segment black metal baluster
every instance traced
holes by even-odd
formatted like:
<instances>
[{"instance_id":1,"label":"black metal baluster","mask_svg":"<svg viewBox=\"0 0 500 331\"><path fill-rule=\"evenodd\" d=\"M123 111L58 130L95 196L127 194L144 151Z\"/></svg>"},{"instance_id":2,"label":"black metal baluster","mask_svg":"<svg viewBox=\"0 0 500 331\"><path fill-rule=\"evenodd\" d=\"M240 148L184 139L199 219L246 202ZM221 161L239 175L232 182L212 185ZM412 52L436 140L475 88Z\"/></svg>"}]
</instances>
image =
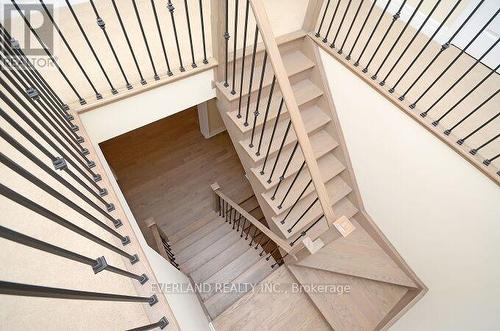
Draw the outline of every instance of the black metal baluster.
<instances>
[{"instance_id":1,"label":"black metal baluster","mask_svg":"<svg viewBox=\"0 0 500 331\"><path fill-rule=\"evenodd\" d=\"M88 192L96 197L100 201L105 205L107 205L107 203L102 197L108 194L106 188L101 188L97 186L99 193L98 193L93 189L83 182L82 179L72 172L68 167L66 161L62 158L56 157L51 153L37 140L32 136L25 130L5 112L0 108L0 116L14 128L18 132L27 140L31 143L49 159L54 165L58 165L59 170L63 170L80 185L85 188ZM118 220L111 218L110 220L116 225ZM2 133L2 136L9 136L5 133ZM109 214L104 215L109 218ZM19 143L10 143L13 145ZM8 140L7 137L3 139Z\"/></svg>"},{"instance_id":2,"label":"black metal baluster","mask_svg":"<svg viewBox=\"0 0 500 331\"><path fill-rule=\"evenodd\" d=\"M73 85L64 72L60 67L50 51L48 50L43 41L39 36L18 5L15 0L11 0L11 1L19 14L22 18L26 25L42 47L47 56L51 59L52 62L68 85L77 97L81 106L87 103L80 95Z\"/></svg>"},{"instance_id":3,"label":"black metal baluster","mask_svg":"<svg viewBox=\"0 0 500 331\"><path fill-rule=\"evenodd\" d=\"M434 80L410 106L413 109L416 105L432 88L448 71L460 58L465 52L481 34L487 27L496 16L498 15L499 11L497 11L480 30L459 53ZM480 57L483 58L488 54L494 46L493 47L489 46L491 47ZM437 104L437 102L434 103Z\"/></svg>"},{"instance_id":4,"label":"black metal baluster","mask_svg":"<svg viewBox=\"0 0 500 331\"><path fill-rule=\"evenodd\" d=\"M341 30L343 26L343 23L348 12L351 4L352 0L349 0L347 7L345 11L339 24L339 26L332 42L330 46L330 48L335 48L335 43L337 39L338 35Z\"/></svg>"},{"instance_id":5,"label":"black metal baluster","mask_svg":"<svg viewBox=\"0 0 500 331\"><path fill-rule=\"evenodd\" d=\"M422 117L426 117L431 110L460 82L461 82L475 66L479 64L482 59L497 45L500 40L500 37L480 58L475 61L473 65L468 68L446 91L442 93L442 95L424 112L420 114ZM500 64L480 81L467 95L469 94L483 83L487 79L499 68Z\"/></svg>"},{"instance_id":6,"label":"black metal baluster","mask_svg":"<svg viewBox=\"0 0 500 331\"><path fill-rule=\"evenodd\" d=\"M161 44L163 53L167 68L167 74L168 76L172 76L173 74L171 70L170 63L167 54L163 36L161 28L158 17L157 11L154 2L154 0L151 0L151 6L152 8L158 34ZM202 27L203 29L203 24Z\"/></svg>"},{"instance_id":7,"label":"black metal baluster","mask_svg":"<svg viewBox=\"0 0 500 331\"><path fill-rule=\"evenodd\" d=\"M94 0L90 0L90 3L96 17L96 22L98 26L102 31L104 35L108 45L110 48L121 73L126 84L127 89L132 89L132 85L129 82L125 72L123 69L122 65L117 55L112 42L106 30L104 21L100 16L98 11L95 5ZM113 5L115 8L116 11L117 9L114 0L112 0ZM120 22L121 22L121 17L117 14Z\"/></svg>"},{"instance_id":8,"label":"black metal baluster","mask_svg":"<svg viewBox=\"0 0 500 331\"><path fill-rule=\"evenodd\" d=\"M450 135L453 130L464 122L471 116L484 106L487 103L497 95L500 91L500 89L499 89L485 100L473 110L449 129L445 130L444 133L446 135Z\"/></svg>"},{"instance_id":9,"label":"black metal baluster","mask_svg":"<svg viewBox=\"0 0 500 331\"><path fill-rule=\"evenodd\" d=\"M479 151L483 148L488 145L495 140L500 137L500 134L497 134L497 135L493 137L481 145L477 147L470 150L470 154L475 155L476 155L478 151Z\"/></svg>"},{"instance_id":10,"label":"black metal baluster","mask_svg":"<svg viewBox=\"0 0 500 331\"><path fill-rule=\"evenodd\" d=\"M262 250L259 254L259 256L262 256L263 254L266 250L270 243L272 243L272 240L270 239L269 238L263 246L262 244Z\"/></svg>"},{"instance_id":11,"label":"black metal baluster","mask_svg":"<svg viewBox=\"0 0 500 331\"><path fill-rule=\"evenodd\" d=\"M46 6L43 0L39 0L39 1L43 8L47 16L63 42L73 59L76 63L80 70L91 87L95 94L97 99L102 99L102 95L98 92L96 88L78 59L76 55L64 36L58 25L54 20L52 16Z\"/></svg>"},{"instance_id":12,"label":"black metal baluster","mask_svg":"<svg viewBox=\"0 0 500 331\"><path fill-rule=\"evenodd\" d=\"M463 138L459 139L457 142L457 144L461 145L468 139L474 135L479 131L485 127L494 120L498 117L500 116L500 112L498 113L492 117L468 134Z\"/></svg>"},{"instance_id":13,"label":"black metal baluster","mask_svg":"<svg viewBox=\"0 0 500 331\"><path fill-rule=\"evenodd\" d=\"M448 13L444 19L428 40L413 59L411 63L407 66L405 70L394 85L392 89L393 90L397 89L396 88L399 84L423 53L427 47L432 41L442 28L446 22L453 13L458 6L462 0L458 0L455 4L450 12L448 12ZM398 99L402 101L403 99L404 101L404 97L402 94Z\"/></svg>"},{"instance_id":14,"label":"black metal baluster","mask_svg":"<svg viewBox=\"0 0 500 331\"><path fill-rule=\"evenodd\" d=\"M400 18L401 12L405 5L407 1L408 0L404 0L401 5L393 16L392 20L388 28L385 32L383 36L369 60L367 64L363 70L364 73L368 72L369 67L385 40L389 33L392 29L397 20ZM375 75L371 77L373 78L371 79L376 79L376 75Z\"/></svg>"},{"instance_id":15,"label":"black metal baluster","mask_svg":"<svg viewBox=\"0 0 500 331\"><path fill-rule=\"evenodd\" d=\"M205 29L204 16L202 0L199 0L199 9L200 15L201 27L202 41L204 58L203 61L204 64L208 64L207 54L206 49L206 44Z\"/></svg>"},{"instance_id":16,"label":"black metal baluster","mask_svg":"<svg viewBox=\"0 0 500 331\"><path fill-rule=\"evenodd\" d=\"M324 38L321 40L325 43L329 42L328 41L328 36L330 32L336 16L339 6L342 1L343 0L338 0L338 2L335 8L330 22L326 33Z\"/></svg>"},{"instance_id":17,"label":"black metal baluster","mask_svg":"<svg viewBox=\"0 0 500 331\"><path fill-rule=\"evenodd\" d=\"M123 34L127 43L129 50L131 53L135 65L137 70L140 77L141 83L143 85L147 84L147 83L142 74L142 72L140 68L134 51L129 38L123 22L117 5L116 4L115 0L111 0L115 13L117 17ZM128 83L128 82L125 75L124 77L127 82L127 89L132 89L132 85ZM113 48L110 43L110 46L114 54L114 48ZM121 66L118 60L117 61L119 65L121 69ZM102 28L104 32L104 25ZM105 32L105 36L107 36L107 33ZM116 55L115 58L117 58Z\"/></svg>"},{"instance_id":18,"label":"black metal baluster","mask_svg":"<svg viewBox=\"0 0 500 331\"><path fill-rule=\"evenodd\" d=\"M256 25L255 31L253 49L251 68L250 79L249 81L248 92L246 110L244 126L248 126L249 125L248 121L250 102L252 89L255 66L256 53L258 37L259 30L258 32L258 28Z\"/></svg>"},{"instance_id":19,"label":"black metal baluster","mask_svg":"<svg viewBox=\"0 0 500 331\"><path fill-rule=\"evenodd\" d=\"M150 297L132 296L107 293L90 292L84 291L49 287L0 281L0 294L8 295L36 297L69 299L80 300L116 301L129 302L140 302L148 303L151 307L158 302L158 298L154 294Z\"/></svg>"},{"instance_id":20,"label":"black metal baluster","mask_svg":"<svg viewBox=\"0 0 500 331\"><path fill-rule=\"evenodd\" d=\"M343 53L343 49L347 40L348 40L350 33L355 23L361 8L363 4L363 0L361 0L358 6L354 16L349 27L343 42L339 50L338 49L338 54L342 54Z\"/></svg>"},{"instance_id":21,"label":"black metal baluster","mask_svg":"<svg viewBox=\"0 0 500 331\"><path fill-rule=\"evenodd\" d=\"M285 134L280 145L275 161L269 177L267 181L270 184L279 159L283 148L287 137L290 130L291 124L291 120L289 120L288 123L285 133Z\"/></svg>"},{"instance_id":22,"label":"black metal baluster","mask_svg":"<svg viewBox=\"0 0 500 331\"><path fill-rule=\"evenodd\" d=\"M388 7L390 4L392 0L388 0L388 1L380 15L374 27L371 32L367 41L366 41L364 46L360 54L354 64L354 66L358 66L360 61L372 39L380 23L386 12ZM363 70L364 74L365 73L367 71Z\"/></svg>"},{"instance_id":23,"label":"black metal baluster","mask_svg":"<svg viewBox=\"0 0 500 331\"><path fill-rule=\"evenodd\" d=\"M69 124L75 131L79 128L70 122L69 116L66 112L69 108L54 91L47 83L37 70L31 63L22 50L18 42L13 38L10 35L3 25L0 22L0 35L5 35L4 38L10 41L11 47L16 55L20 58L22 63L32 72L35 78L38 83L49 97L60 114L62 118L64 118L67 124Z\"/></svg>"},{"instance_id":24,"label":"black metal baluster","mask_svg":"<svg viewBox=\"0 0 500 331\"><path fill-rule=\"evenodd\" d=\"M455 109L460 103L468 97L492 75L499 67L500 69L500 65L499 65L494 69L496 70L493 70L479 82L460 99L450 108L442 115L435 121L432 124L435 126L437 126L439 122ZM463 74L457 82L461 81L470 71L471 70L467 70L467 72ZM457 85L455 84L454 83L453 87ZM500 40L498 38L497 42Z\"/></svg>"},{"instance_id":25,"label":"black metal baluster","mask_svg":"<svg viewBox=\"0 0 500 331\"><path fill-rule=\"evenodd\" d=\"M243 91L243 85L245 68L247 37L248 27L249 9L250 3L249 5L249 0L246 1L245 16L244 28L243 39L243 49L242 60L241 71L240 86L238 104L238 111L237 118L241 118L242 95Z\"/></svg>"},{"instance_id":26,"label":"black metal baluster","mask_svg":"<svg viewBox=\"0 0 500 331\"><path fill-rule=\"evenodd\" d=\"M185 9L187 25L188 29L188 33L190 45L190 49L192 58L192 65L191 63L192 68L196 68L197 66L195 59L193 43L192 39L192 35L190 19L189 10L187 0L184 0Z\"/></svg>"},{"instance_id":27,"label":"black metal baluster","mask_svg":"<svg viewBox=\"0 0 500 331\"><path fill-rule=\"evenodd\" d=\"M441 1L442 0L438 0L417 30L398 58L384 78L380 84L384 85L387 79L399 63L409 49L418 36L419 36L420 32L429 20ZM391 88L388 92L393 93L394 91L395 90Z\"/></svg>"},{"instance_id":28,"label":"black metal baluster","mask_svg":"<svg viewBox=\"0 0 500 331\"><path fill-rule=\"evenodd\" d=\"M0 194L10 200L24 207L69 230L80 235L85 238L90 240L118 254L127 258L133 264L140 260L136 254L132 255L121 249L111 244L97 236L81 228L49 210L27 198L0 183Z\"/></svg>"},{"instance_id":29,"label":"black metal baluster","mask_svg":"<svg viewBox=\"0 0 500 331\"><path fill-rule=\"evenodd\" d=\"M158 328L162 329L166 328L169 324L169 322L167 318L166 317L162 317L158 322L153 323L139 327L127 330L128 331L139 331L152 330Z\"/></svg>"},{"instance_id":30,"label":"black metal baluster","mask_svg":"<svg viewBox=\"0 0 500 331\"><path fill-rule=\"evenodd\" d=\"M309 187L312 183L312 179L310 179L308 183L301 192L297 199L295 200L293 204L290 208L285 216L280 222L282 225L285 224L286 220L290 214L292 210L296 207L297 204L305 193Z\"/></svg>"},{"instance_id":31,"label":"black metal baluster","mask_svg":"<svg viewBox=\"0 0 500 331\"><path fill-rule=\"evenodd\" d=\"M308 207L295 222L287 231L289 233L291 233L293 229L302 219L309 211L319 200L318 196Z\"/></svg>"},{"instance_id":32,"label":"black metal baluster","mask_svg":"<svg viewBox=\"0 0 500 331\"><path fill-rule=\"evenodd\" d=\"M299 145L298 141L297 141L287 162L285 166L281 176L279 177L279 181L271 198L271 200L274 200L277 193L280 187L282 182L284 181L286 173L289 167L294 156Z\"/></svg>"},{"instance_id":33,"label":"black metal baluster","mask_svg":"<svg viewBox=\"0 0 500 331\"><path fill-rule=\"evenodd\" d=\"M254 147L253 143L257 119L260 114L259 109L260 104L263 85L263 83L266 71L267 59L267 52L264 52L264 57L259 86L256 104L254 113L253 128L252 126L251 141L249 147L252 148Z\"/></svg>"},{"instance_id":34,"label":"black metal baluster","mask_svg":"<svg viewBox=\"0 0 500 331\"><path fill-rule=\"evenodd\" d=\"M130 278L138 280L141 285L143 285L150 279L144 274L141 275L132 273L123 269L118 268L108 264L104 256L95 259L84 256L72 251L67 250L61 247L53 245L2 226L0 224L0 237L22 245L36 249L48 253L90 266L95 274L105 270L114 273Z\"/></svg>"},{"instance_id":35,"label":"black metal baluster","mask_svg":"<svg viewBox=\"0 0 500 331\"><path fill-rule=\"evenodd\" d=\"M115 230L110 227L62 194L28 171L2 153L0 153L0 162L16 173L32 183L45 192L61 202L104 230L120 240L124 246L131 242L129 236L123 236Z\"/></svg>"},{"instance_id":36,"label":"black metal baluster","mask_svg":"<svg viewBox=\"0 0 500 331\"><path fill-rule=\"evenodd\" d=\"M296 238L292 243L291 241L290 246L294 246L300 239L301 238L305 236L309 230L313 228L324 216L324 214L320 217L305 230L301 232L301 233L298 238Z\"/></svg>"},{"instance_id":37,"label":"black metal baluster","mask_svg":"<svg viewBox=\"0 0 500 331\"><path fill-rule=\"evenodd\" d=\"M373 76L371 78L376 79L380 71L385 64L387 60L392 53L395 48L396 44L397 45L407 29L410 25L418 11L424 0L420 0L418 4L414 10L413 11L410 17L404 26L404 27L400 32L398 36L394 42L384 58ZM381 81L379 84L383 87L385 85L385 81Z\"/></svg>"},{"instance_id":38,"label":"black metal baluster","mask_svg":"<svg viewBox=\"0 0 500 331\"><path fill-rule=\"evenodd\" d=\"M4 46L2 53L7 57L9 55L19 60L21 64L21 70L18 71L32 88L38 92L42 99L47 105L51 112L49 114L68 134L78 141L82 141L83 138L78 136L75 132L77 127L72 124L64 112L63 108L60 107L54 99L50 98L46 90L42 85L39 79L38 80L32 66L28 65L29 62L25 61L19 54L19 50L20 46L14 41L8 41L6 35L0 32L0 36L2 36L2 43Z\"/></svg>"},{"instance_id":39,"label":"black metal baluster","mask_svg":"<svg viewBox=\"0 0 500 331\"><path fill-rule=\"evenodd\" d=\"M485 159L483 162L484 165L488 166L496 159L500 157L500 153L495 156L489 159ZM496 173L499 174L499 172Z\"/></svg>"},{"instance_id":40,"label":"black metal baluster","mask_svg":"<svg viewBox=\"0 0 500 331\"><path fill-rule=\"evenodd\" d=\"M413 82L402 95L404 99L409 92L432 65L451 44L453 40L463 28L474 14L484 1L485 0L481 0L471 13L466 19L453 34L448 40L440 49L433 58L427 65ZM464 47L464 51L465 50L468 46Z\"/></svg>"},{"instance_id":41,"label":"black metal baluster","mask_svg":"<svg viewBox=\"0 0 500 331\"><path fill-rule=\"evenodd\" d=\"M64 171L76 182L87 190L92 195L108 208L112 210L112 204L107 203L103 198L109 192L104 188L99 188L99 193L98 193L86 184L68 168L66 160L55 156L51 153L29 134L18 124L0 108L0 115L17 131L31 143L40 151L50 159L56 169ZM21 145L4 131L0 128L1 136L14 147L29 158L35 163L34 155ZM118 219L113 218L110 214L97 206L94 202L87 198L87 196L77 192L76 194L107 218L117 227L121 226L122 222ZM71 185L66 181L64 181L64 185L68 187L73 191L77 189L72 185ZM39 167L48 169L43 162Z\"/></svg>"},{"instance_id":42,"label":"black metal baluster","mask_svg":"<svg viewBox=\"0 0 500 331\"><path fill-rule=\"evenodd\" d=\"M20 98L18 95L13 93L12 89L6 87L6 83L2 80L0 80L2 86L4 86L15 99L29 112L31 116L37 120L44 129L52 135L54 139L58 142L88 171L92 174L94 173L89 169L96 165L86 157L88 150L82 149L78 142L75 144L74 142L61 132L60 128L56 127L52 121L47 116L37 105L34 100L39 96L37 95L31 95L34 97L27 95L29 91L23 91L22 87L5 71L4 74L10 82L28 101L37 111L63 138L66 142L66 145L63 141L60 136L56 135L45 122L40 119ZM12 74L16 75L17 80L20 81L15 71L11 71ZM12 104L9 99L8 104ZM2 97L6 99L4 95Z\"/></svg>"},{"instance_id":43,"label":"black metal baluster","mask_svg":"<svg viewBox=\"0 0 500 331\"><path fill-rule=\"evenodd\" d=\"M137 7L136 0L132 0L132 2L134 10L139 26L146 48L151 65L154 74L154 78L155 80L159 80L159 76L157 73L156 67L154 63L149 45L143 26L139 11Z\"/></svg>"},{"instance_id":44,"label":"black metal baluster","mask_svg":"<svg viewBox=\"0 0 500 331\"><path fill-rule=\"evenodd\" d=\"M320 33L323 26L327 11L328 11L331 0L328 0L323 13L319 27L315 35L315 36L319 38L320 37Z\"/></svg>"},{"instance_id":45,"label":"black metal baluster","mask_svg":"<svg viewBox=\"0 0 500 331\"><path fill-rule=\"evenodd\" d=\"M25 74L26 70L11 70L11 72L21 86L22 84L23 95L33 106L42 117L57 131L70 147L83 156L89 153L81 147L80 142L84 142L82 137L77 137L71 128L64 126L64 122L58 117L56 112L52 109L43 94L42 95L35 89L31 87L29 78ZM4 63L9 63L3 57L1 58ZM16 82L12 84L19 86ZM4 49L3 53L7 56ZM8 67L12 69L10 65ZM20 78L21 75L23 79ZM43 108L43 111L40 109Z\"/></svg>"},{"instance_id":46,"label":"black metal baluster","mask_svg":"<svg viewBox=\"0 0 500 331\"><path fill-rule=\"evenodd\" d=\"M264 173L267 162L269 155L270 149L272 145L274 137L281 113L284 102L284 100L282 97L280 104L273 128L272 132L268 146L266 153L266 155L263 163L262 168L260 172L261 175L264 175Z\"/></svg>"},{"instance_id":47,"label":"black metal baluster","mask_svg":"<svg viewBox=\"0 0 500 331\"><path fill-rule=\"evenodd\" d=\"M361 27L349 52L347 56L346 57L347 60L350 60L351 58L352 53L354 50L361 35L372 12L374 7L376 4L378 0L374 0L365 18Z\"/></svg>"},{"instance_id":48,"label":"black metal baluster","mask_svg":"<svg viewBox=\"0 0 500 331\"><path fill-rule=\"evenodd\" d=\"M278 204L278 209L282 209L283 205L283 204L294 186L303 169L305 165L305 161L304 160L300 168L296 174L292 182L288 188L279 205Z\"/></svg>"},{"instance_id":49,"label":"black metal baluster","mask_svg":"<svg viewBox=\"0 0 500 331\"><path fill-rule=\"evenodd\" d=\"M237 41L238 23L239 5L239 1L235 0L235 17L234 28L234 32L233 37L234 35L233 52L233 65L232 84L232 88L231 93L232 95L236 94L235 86L236 72L236 59Z\"/></svg>"},{"instance_id":50,"label":"black metal baluster","mask_svg":"<svg viewBox=\"0 0 500 331\"><path fill-rule=\"evenodd\" d=\"M244 220L241 230L240 238L244 237L243 236L244 231L247 220L245 217Z\"/></svg>"},{"instance_id":51,"label":"black metal baluster","mask_svg":"<svg viewBox=\"0 0 500 331\"><path fill-rule=\"evenodd\" d=\"M65 0L66 3L79 29L94 57L100 68L100 69L105 77L106 80L110 87L112 95L119 93L118 92L114 87L97 54L80 22L69 0Z\"/></svg>"},{"instance_id":52,"label":"black metal baluster","mask_svg":"<svg viewBox=\"0 0 500 331\"><path fill-rule=\"evenodd\" d=\"M180 67L180 71L184 73L185 69L183 65L182 57L180 48L179 43L178 35L175 21L174 12L175 8L172 3L171 0L168 0L167 7L168 11L169 11L172 23L173 29L176 45Z\"/></svg>"},{"instance_id":53,"label":"black metal baluster","mask_svg":"<svg viewBox=\"0 0 500 331\"><path fill-rule=\"evenodd\" d=\"M228 56L229 58L228 51L228 45L230 37L228 30L229 28L229 16L228 9L229 5L228 0L225 0L225 31L224 35L225 43L225 79L224 86L227 87L229 86L228 79L228 60L229 62Z\"/></svg>"},{"instance_id":54,"label":"black metal baluster","mask_svg":"<svg viewBox=\"0 0 500 331\"><path fill-rule=\"evenodd\" d=\"M273 78L271 86L267 104L265 114L263 121L258 147L257 149L256 156L260 156L260 151L264 134L265 132L266 123L268 118L269 111L272 99L276 80L276 76L273 76Z\"/></svg>"},{"instance_id":55,"label":"black metal baluster","mask_svg":"<svg viewBox=\"0 0 500 331\"><path fill-rule=\"evenodd\" d=\"M90 183L98 189L101 188L95 183L100 180L101 176L95 173L85 165L79 157L74 154L72 150L68 150L68 151L74 159L69 158L65 152L54 143L54 140L58 142L61 146L65 146L58 136L47 126L45 124L36 114L32 113L26 103L15 94L13 94L9 86L0 78L0 83L9 94L13 96L23 109L27 110L30 114L55 140L51 139L40 130L36 124L35 124L23 113L19 109L14 103L9 100L3 92L0 92L0 98L27 124L55 150L75 168L80 172L83 177L87 179ZM77 166L76 160L82 167ZM89 173L93 177L89 178Z\"/></svg>"}]
</instances>

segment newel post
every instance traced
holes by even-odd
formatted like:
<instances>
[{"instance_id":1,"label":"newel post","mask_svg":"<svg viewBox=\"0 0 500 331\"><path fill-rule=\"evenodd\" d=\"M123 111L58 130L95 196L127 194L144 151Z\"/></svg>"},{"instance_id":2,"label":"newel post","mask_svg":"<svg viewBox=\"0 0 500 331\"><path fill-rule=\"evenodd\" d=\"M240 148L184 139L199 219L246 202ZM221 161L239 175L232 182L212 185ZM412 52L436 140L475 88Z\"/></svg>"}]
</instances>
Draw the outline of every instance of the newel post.
<instances>
[{"instance_id":1,"label":"newel post","mask_svg":"<svg viewBox=\"0 0 500 331\"><path fill-rule=\"evenodd\" d=\"M217 191L220 190L220 187L218 183L216 182L212 184L211 187L213 191L213 207L216 213L218 213L220 210L220 205L219 201L220 197L218 196Z\"/></svg>"},{"instance_id":2,"label":"newel post","mask_svg":"<svg viewBox=\"0 0 500 331\"><path fill-rule=\"evenodd\" d=\"M311 32L314 30L322 7L324 2L324 0L309 0L308 6L306 12L304 19L303 26L302 28L306 33Z\"/></svg>"},{"instance_id":3,"label":"newel post","mask_svg":"<svg viewBox=\"0 0 500 331\"><path fill-rule=\"evenodd\" d=\"M224 67L222 64L225 59L225 55L224 51L225 47L225 41L224 37L226 17L226 12L227 0L210 0L211 12L211 28L212 50L213 57L215 58L219 65L215 68L215 81L221 81L223 77L224 73L223 69Z\"/></svg>"}]
</instances>

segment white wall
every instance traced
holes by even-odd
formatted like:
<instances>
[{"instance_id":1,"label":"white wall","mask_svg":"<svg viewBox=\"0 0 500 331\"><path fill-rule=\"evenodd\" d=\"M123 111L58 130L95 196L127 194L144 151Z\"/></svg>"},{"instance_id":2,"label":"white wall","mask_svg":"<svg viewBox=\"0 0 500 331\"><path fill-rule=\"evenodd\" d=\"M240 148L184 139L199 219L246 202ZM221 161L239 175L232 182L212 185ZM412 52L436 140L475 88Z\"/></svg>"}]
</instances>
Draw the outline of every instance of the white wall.
<instances>
[{"instance_id":1,"label":"white wall","mask_svg":"<svg viewBox=\"0 0 500 331\"><path fill-rule=\"evenodd\" d=\"M321 51L330 85L354 168L367 211L416 273L429 288L429 292L405 315L393 326L392 330L410 331L415 330L459 331L464 330L497 330L500 324L500 188L460 156L379 94L329 55Z\"/></svg>"},{"instance_id":2,"label":"white wall","mask_svg":"<svg viewBox=\"0 0 500 331\"><path fill-rule=\"evenodd\" d=\"M210 84L214 80L213 70L209 70L182 80L155 88L148 91L101 107L82 114L81 118L84 123L88 133L92 139L94 143L99 143L148 124L194 106L215 97L215 91Z\"/></svg>"}]
</instances>

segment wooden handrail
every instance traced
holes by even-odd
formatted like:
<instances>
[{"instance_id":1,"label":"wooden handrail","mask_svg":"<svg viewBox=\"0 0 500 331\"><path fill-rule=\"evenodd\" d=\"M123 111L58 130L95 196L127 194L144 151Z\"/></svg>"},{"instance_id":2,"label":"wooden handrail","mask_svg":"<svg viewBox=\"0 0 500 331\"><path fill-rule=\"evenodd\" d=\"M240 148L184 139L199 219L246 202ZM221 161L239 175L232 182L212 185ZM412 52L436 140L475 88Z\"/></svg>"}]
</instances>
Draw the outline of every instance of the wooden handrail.
<instances>
[{"instance_id":1,"label":"wooden handrail","mask_svg":"<svg viewBox=\"0 0 500 331\"><path fill-rule=\"evenodd\" d=\"M270 239L274 242L287 253L290 255L294 255L291 253L299 251L298 247L293 247L287 242L283 239L279 237L273 232L268 228L251 215L235 202L223 193L222 193L218 184L214 182L211 187L215 194L228 203L234 209L245 218L254 226L263 233Z\"/></svg>"},{"instance_id":2,"label":"wooden handrail","mask_svg":"<svg viewBox=\"0 0 500 331\"><path fill-rule=\"evenodd\" d=\"M308 135L301 117L300 111L283 62L262 0L250 0L254 15L263 41L266 47L268 56L273 67L275 75L281 90L283 99L287 107L292 124L305 161L325 216L325 218L329 227L333 226L342 236L347 236L355 228L337 224L337 219L334 214L333 209L316 160Z\"/></svg>"}]
</instances>

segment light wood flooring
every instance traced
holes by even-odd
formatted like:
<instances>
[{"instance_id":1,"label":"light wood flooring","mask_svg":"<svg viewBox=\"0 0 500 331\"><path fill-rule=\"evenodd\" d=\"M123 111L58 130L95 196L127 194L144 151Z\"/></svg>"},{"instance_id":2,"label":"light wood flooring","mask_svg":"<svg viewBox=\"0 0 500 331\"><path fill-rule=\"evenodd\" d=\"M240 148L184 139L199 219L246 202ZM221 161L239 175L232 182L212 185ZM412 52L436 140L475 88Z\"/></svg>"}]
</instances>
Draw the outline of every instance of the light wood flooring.
<instances>
[{"instance_id":1,"label":"light wood flooring","mask_svg":"<svg viewBox=\"0 0 500 331\"><path fill-rule=\"evenodd\" d=\"M217 181L230 197L239 202L253 194L251 188L244 175L244 171L226 132L221 133L209 139L205 139L200 133L196 108L192 108L156 122L101 143L101 147L108 162L114 171L120 186L134 215L146 236L149 236L142 221L150 217L163 229L168 236L172 236L187 226L209 214L212 210L213 193L209 185Z\"/></svg>"}]
</instances>

